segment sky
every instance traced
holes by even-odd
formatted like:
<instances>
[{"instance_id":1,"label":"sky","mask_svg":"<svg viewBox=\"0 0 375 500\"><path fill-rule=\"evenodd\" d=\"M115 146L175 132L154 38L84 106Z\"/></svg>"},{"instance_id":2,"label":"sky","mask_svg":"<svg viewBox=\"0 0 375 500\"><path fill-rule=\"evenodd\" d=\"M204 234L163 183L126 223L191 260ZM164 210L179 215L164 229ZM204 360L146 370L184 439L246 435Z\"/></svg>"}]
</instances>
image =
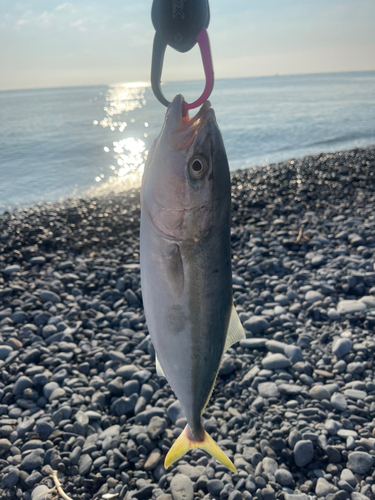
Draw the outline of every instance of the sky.
<instances>
[{"instance_id":1,"label":"sky","mask_svg":"<svg viewBox=\"0 0 375 500\"><path fill-rule=\"evenodd\" d=\"M154 32L150 16L152 0L75 0L68 2L61 0L0 0L0 90L111 84L136 81L149 81L152 45ZM211 20L209 30L216 78L245 77L273 75L375 70L375 0L210 0ZM187 54L180 54L169 48L166 54L163 73L163 81L202 79L204 75L197 46Z\"/></svg>"}]
</instances>

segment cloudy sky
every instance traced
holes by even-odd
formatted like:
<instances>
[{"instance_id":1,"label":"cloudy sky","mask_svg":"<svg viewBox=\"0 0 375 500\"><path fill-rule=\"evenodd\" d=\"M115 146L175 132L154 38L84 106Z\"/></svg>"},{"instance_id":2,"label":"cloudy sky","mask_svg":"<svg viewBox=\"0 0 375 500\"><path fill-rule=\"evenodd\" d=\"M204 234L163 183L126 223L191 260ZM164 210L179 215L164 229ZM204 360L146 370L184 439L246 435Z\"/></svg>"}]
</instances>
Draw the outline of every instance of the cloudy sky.
<instances>
[{"instance_id":1,"label":"cloudy sky","mask_svg":"<svg viewBox=\"0 0 375 500\"><path fill-rule=\"evenodd\" d=\"M0 90L104 84L149 80L151 50L154 32L150 18L151 0L76 0L69 2L53 0L0 0ZM368 0L211 0L211 22L209 30L217 78L326 72L375 70L375 1ZM200 79L203 75L197 46L188 54L179 54L171 50L167 51L163 80Z\"/></svg>"}]
</instances>

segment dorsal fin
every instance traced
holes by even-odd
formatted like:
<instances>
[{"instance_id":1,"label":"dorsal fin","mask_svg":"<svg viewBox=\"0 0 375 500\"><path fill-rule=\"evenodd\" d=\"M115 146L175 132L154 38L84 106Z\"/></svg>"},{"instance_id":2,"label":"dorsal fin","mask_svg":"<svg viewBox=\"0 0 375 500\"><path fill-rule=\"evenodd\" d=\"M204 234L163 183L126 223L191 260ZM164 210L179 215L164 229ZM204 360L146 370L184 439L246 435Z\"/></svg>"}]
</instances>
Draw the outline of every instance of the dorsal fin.
<instances>
[{"instance_id":1,"label":"dorsal fin","mask_svg":"<svg viewBox=\"0 0 375 500\"><path fill-rule=\"evenodd\" d=\"M158 355L155 355L156 369L157 375L162 376L166 377L165 376L165 375L162 369L158 359L157 356Z\"/></svg>"},{"instance_id":2,"label":"dorsal fin","mask_svg":"<svg viewBox=\"0 0 375 500\"><path fill-rule=\"evenodd\" d=\"M225 353L233 344L242 339L246 338L245 332L242 325L235 308L232 303L232 308L228 327L225 345L223 353Z\"/></svg>"}]
</instances>

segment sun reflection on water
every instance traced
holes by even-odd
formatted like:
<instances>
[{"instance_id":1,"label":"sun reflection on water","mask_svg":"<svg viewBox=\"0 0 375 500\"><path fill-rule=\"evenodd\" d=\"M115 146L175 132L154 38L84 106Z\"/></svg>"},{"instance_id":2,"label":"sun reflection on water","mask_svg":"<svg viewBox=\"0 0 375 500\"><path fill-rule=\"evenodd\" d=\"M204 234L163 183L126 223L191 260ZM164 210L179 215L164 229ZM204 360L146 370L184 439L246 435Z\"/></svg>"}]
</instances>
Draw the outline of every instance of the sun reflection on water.
<instances>
[{"instance_id":1,"label":"sun reflection on water","mask_svg":"<svg viewBox=\"0 0 375 500\"><path fill-rule=\"evenodd\" d=\"M111 145L104 146L104 151L109 154L110 160L107 166L109 169L108 176L101 174L95 177L95 186L89 190L88 194L100 195L110 191L119 192L132 187L139 187L147 155L146 144L142 139L149 135L143 130L150 125L146 122L142 122L143 131L140 135L138 130L139 137L131 136L131 130L129 130L129 136L113 141ZM131 83L115 85L109 88L105 96L105 103L104 108L105 116L100 120L94 120L92 125L122 133L128 126L132 130L136 121L133 115L147 103L145 97L150 85L144 82Z\"/></svg>"}]
</instances>

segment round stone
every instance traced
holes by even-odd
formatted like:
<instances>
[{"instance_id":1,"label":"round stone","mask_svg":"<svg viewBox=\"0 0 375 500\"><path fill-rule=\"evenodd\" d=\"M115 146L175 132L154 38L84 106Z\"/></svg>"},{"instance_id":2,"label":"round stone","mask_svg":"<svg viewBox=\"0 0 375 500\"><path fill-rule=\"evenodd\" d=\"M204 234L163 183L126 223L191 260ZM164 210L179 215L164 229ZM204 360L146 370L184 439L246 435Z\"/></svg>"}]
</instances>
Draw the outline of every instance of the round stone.
<instances>
[{"instance_id":1,"label":"round stone","mask_svg":"<svg viewBox=\"0 0 375 500\"><path fill-rule=\"evenodd\" d=\"M49 492L49 488L47 486L43 485L39 485L34 488L31 494L31 500L37 500L35 499L42 500L48 500L50 497L50 493L46 493Z\"/></svg>"},{"instance_id":2,"label":"round stone","mask_svg":"<svg viewBox=\"0 0 375 500\"><path fill-rule=\"evenodd\" d=\"M275 473L275 478L278 483L282 486L289 486L293 481L293 477L291 473L288 470L284 469L277 469Z\"/></svg>"},{"instance_id":3,"label":"round stone","mask_svg":"<svg viewBox=\"0 0 375 500\"><path fill-rule=\"evenodd\" d=\"M255 315L246 321L245 321L243 325L245 329L255 335L261 335L268 329L269 325L268 321L267 321L264 317Z\"/></svg>"},{"instance_id":4,"label":"round stone","mask_svg":"<svg viewBox=\"0 0 375 500\"><path fill-rule=\"evenodd\" d=\"M258 394L264 398L279 397L280 395L277 385L273 382L263 382L258 385Z\"/></svg>"},{"instance_id":5,"label":"round stone","mask_svg":"<svg viewBox=\"0 0 375 500\"><path fill-rule=\"evenodd\" d=\"M83 476L87 475L90 472L93 460L92 459L90 455L86 454L85 454L81 456L79 460L79 474Z\"/></svg>"},{"instance_id":6,"label":"round stone","mask_svg":"<svg viewBox=\"0 0 375 500\"><path fill-rule=\"evenodd\" d=\"M176 474L173 478L170 484L172 496L173 500L193 500L194 496L194 491L193 484L190 478L183 474Z\"/></svg>"},{"instance_id":7,"label":"round stone","mask_svg":"<svg viewBox=\"0 0 375 500\"><path fill-rule=\"evenodd\" d=\"M23 459L21 463L20 468L25 471L32 471L38 468L43 466L44 462L44 460L42 454L42 450L37 450L33 451L27 455Z\"/></svg>"},{"instance_id":8,"label":"round stone","mask_svg":"<svg viewBox=\"0 0 375 500\"><path fill-rule=\"evenodd\" d=\"M284 355L280 353L277 353L273 354L268 354L262 361L262 366L267 369L273 370L286 368L290 366L290 362L288 358Z\"/></svg>"},{"instance_id":9,"label":"round stone","mask_svg":"<svg viewBox=\"0 0 375 500\"><path fill-rule=\"evenodd\" d=\"M328 494L334 493L338 490L337 489L334 485L330 483L325 479L321 477L319 477L317 482L315 490L315 492L318 498L322 498L320 497L326 498Z\"/></svg>"},{"instance_id":10,"label":"round stone","mask_svg":"<svg viewBox=\"0 0 375 500\"><path fill-rule=\"evenodd\" d=\"M13 265L10 265L6 267L5 268L3 271L4 274L8 276L13 275L11 274L17 273L21 270L20 266L17 264Z\"/></svg>"},{"instance_id":11,"label":"round stone","mask_svg":"<svg viewBox=\"0 0 375 500\"><path fill-rule=\"evenodd\" d=\"M305 300L310 303L314 303L318 301L322 301L324 298L324 296L319 292L314 290L310 290L306 293L305 298Z\"/></svg>"},{"instance_id":12,"label":"round stone","mask_svg":"<svg viewBox=\"0 0 375 500\"><path fill-rule=\"evenodd\" d=\"M46 262L46 258L43 256L35 256L30 259L30 263L33 265L42 265Z\"/></svg>"},{"instance_id":13,"label":"round stone","mask_svg":"<svg viewBox=\"0 0 375 500\"><path fill-rule=\"evenodd\" d=\"M365 452L357 451L353 451L355 452L350 453L348 463L347 465L349 469L355 473L361 474L365 474L369 471L373 464L373 457L369 454Z\"/></svg>"},{"instance_id":14,"label":"round stone","mask_svg":"<svg viewBox=\"0 0 375 500\"><path fill-rule=\"evenodd\" d=\"M48 302L57 303L61 302L61 300L58 294L49 290L44 290L40 292L40 298L42 301L43 302Z\"/></svg>"},{"instance_id":15,"label":"round stone","mask_svg":"<svg viewBox=\"0 0 375 500\"><path fill-rule=\"evenodd\" d=\"M224 483L221 480L217 479L212 479L208 481L207 486L207 491L211 494L215 496L217 495L218 496L221 494L220 493L224 487Z\"/></svg>"},{"instance_id":16,"label":"round stone","mask_svg":"<svg viewBox=\"0 0 375 500\"><path fill-rule=\"evenodd\" d=\"M332 396L330 401L333 408L341 412L342 412L346 411L347 407L347 402L345 396L340 393L334 393Z\"/></svg>"},{"instance_id":17,"label":"round stone","mask_svg":"<svg viewBox=\"0 0 375 500\"><path fill-rule=\"evenodd\" d=\"M2 360L4 361L13 350L14 349L10 346L6 345L0 345L0 360Z\"/></svg>"},{"instance_id":18,"label":"round stone","mask_svg":"<svg viewBox=\"0 0 375 500\"><path fill-rule=\"evenodd\" d=\"M340 315L343 314L352 314L358 312L362 312L366 307L365 303L362 302L358 300L343 300L338 303L337 310L337 311Z\"/></svg>"},{"instance_id":19,"label":"round stone","mask_svg":"<svg viewBox=\"0 0 375 500\"><path fill-rule=\"evenodd\" d=\"M17 396L17 395L21 395L25 389L30 388L34 385L32 381L29 377L25 376L20 376L16 381L13 388L13 394Z\"/></svg>"},{"instance_id":20,"label":"round stone","mask_svg":"<svg viewBox=\"0 0 375 500\"><path fill-rule=\"evenodd\" d=\"M320 385L316 385L311 388L309 392L310 397L313 399L321 400L326 399L330 400L330 393L324 386Z\"/></svg>"},{"instance_id":21,"label":"round stone","mask_svg":"<svg viewBox=\"0 0 375 500\"><path fill-rule=\"evenodd\" d=\"M13 488L17 483L19 479L20 473L20 472L16 467L12 467L3 478L3 485L9 488Z\"/></svg>"},{"instance_id":22,"label":"round stone","mask_svg":"<svg viewBox=\"0 0 375 500\"><path fill-rule=\"evenodd\" d=\"M349 353L353 346L352 341L348 338L339 338L333 343L332 347L332 351L335 356L339 358L343 357L347 354Z\"/></svg>"},{"instance_id":23,"label":"round stone","mask_svg":"<svg viewBox=\"0 0 375 500\"><path fill-rule=\"evenodd\" d=\"M295 462L298 467L304 467L312 461L314 454L314 448L313 443L309 440L302 440L297 442L294 448L294 458Z\"/></svg>"},{"instance_id":24,"label":"round stone","mask_svg":"<svg viewBox=\"0 0 375 500\"><path fill-rule=\"evenodd\" d=\"M340 320L341 316L337 311L335 308L330 308L327 313L328 318L332 321L336 321Z\"/></svg>"}]
</instances>

